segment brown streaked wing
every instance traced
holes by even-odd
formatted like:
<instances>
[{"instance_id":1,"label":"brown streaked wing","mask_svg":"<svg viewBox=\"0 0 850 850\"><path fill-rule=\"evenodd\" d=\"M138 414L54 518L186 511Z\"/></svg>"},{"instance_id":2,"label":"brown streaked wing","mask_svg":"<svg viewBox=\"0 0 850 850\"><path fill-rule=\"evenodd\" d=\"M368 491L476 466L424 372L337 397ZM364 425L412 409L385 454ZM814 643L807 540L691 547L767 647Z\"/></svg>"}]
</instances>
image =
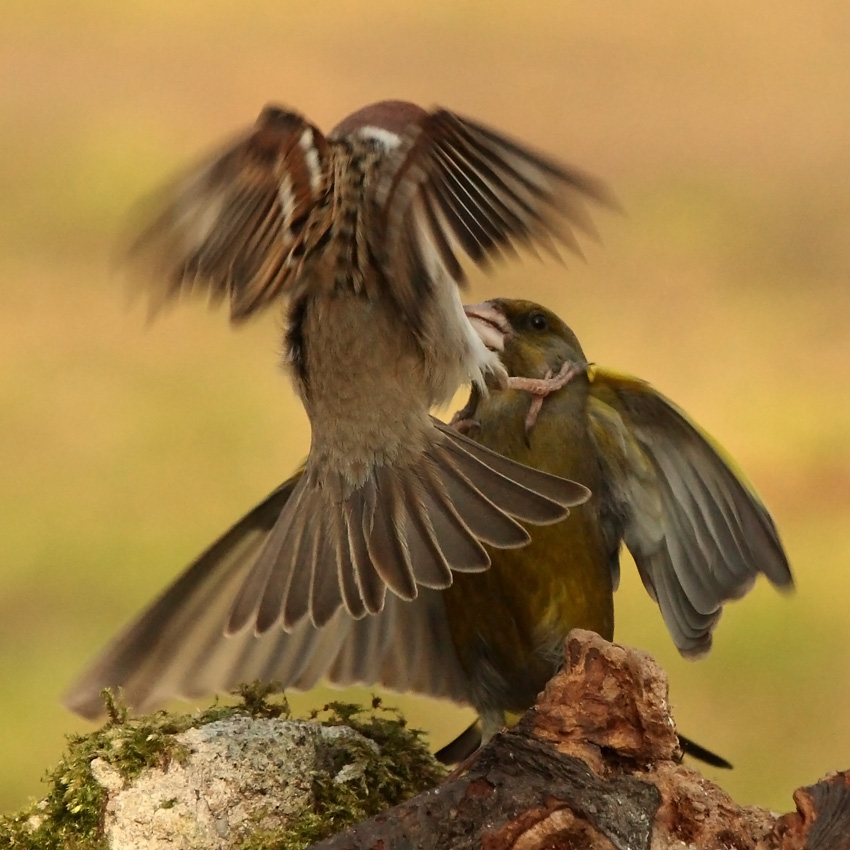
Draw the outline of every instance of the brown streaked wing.
<instances>
[{"instance_id":1,"label":"brown streaked wing","mask_svg":"<svg viewBox=\"0 0 850 850\"><path fill-rule=\"evenodd\" d=\"M298 275L306 253L327 227L324 202L331 184L330 151L322 134L299 114L269 105L262 112L254 127L153 197L148 206L155 211L128 251L130 263L140 273L151 290L150 309L153 315L171 301L196 291L207 295L213 304L228 299L232 321L239 321L267 306L289 287Z\"/></svg>"},{"instance_id":2,"label":"brown streaked wing","mask_svg":"<svg viewBox=\"0 0 850 850\"><path fill-rule=\"evenodd\" d=\"M481 267L497 256L514 253L514 245L535 246L557 255L556 242L580 254L574 230L579 229L594 237L596 232L585 205L588 200L616 207L612 195L600 181L576 169L565 167L479 124L440 108L429 113L407 131L400 146L389 155L376 194L376 207L384 212L377 239L386 240L375 248L397 290L398 300L405 312L415 312L417 298L427 293L437 266L460 286L465 277L455 254L460 251ZM415 315L407 317L415 327Z\"/></svg>"}]
</instances>

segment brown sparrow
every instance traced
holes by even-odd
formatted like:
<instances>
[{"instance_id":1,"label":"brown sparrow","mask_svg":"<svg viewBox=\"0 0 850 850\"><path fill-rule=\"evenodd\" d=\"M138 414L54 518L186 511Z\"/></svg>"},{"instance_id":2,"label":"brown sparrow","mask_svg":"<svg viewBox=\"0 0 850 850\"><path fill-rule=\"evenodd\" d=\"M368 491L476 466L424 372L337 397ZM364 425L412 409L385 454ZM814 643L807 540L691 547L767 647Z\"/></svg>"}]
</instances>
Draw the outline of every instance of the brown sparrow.
<instances>
[{"instance_id":1,"label":"brown sparrow","mask_svg":"<svg viewBox=\"0 0 850 850\"><path fill-rule=\"evenodd\" d=\"M343 606L354 619L383 610L388 587L400 600L413 600L421 590L450 586L453 572L485 571L491 561L482 543L499 548L524 546L530 537L518 520L542 525L558 521L589 496L585 487L523 466L482 447L429 416L431 407L447 402L462 383L506 382L506 374L496 354L486 348L464 314L458 288L465 280L457 255L462 252L480 265L521 245L555 251L556 241L577 249L573 227L594 233L582 201L610 201L605 188L594 179L553 162L480 125L440 108L429 112L407 102L389 101L367 106L344 119L327 137L297 113L274 107L265 107L253 129L169 187L159 202L161 208L130 251L153 290L152 308L197 290L215 301L227 298L232 322L240 321L287 295L286 362L311 423L312 439L304 473L232 591L232 606L222 626L230 635L249 628L259 635L278 625L289 632L306 619L319 628Z\"/></svg>"}]
</instances>

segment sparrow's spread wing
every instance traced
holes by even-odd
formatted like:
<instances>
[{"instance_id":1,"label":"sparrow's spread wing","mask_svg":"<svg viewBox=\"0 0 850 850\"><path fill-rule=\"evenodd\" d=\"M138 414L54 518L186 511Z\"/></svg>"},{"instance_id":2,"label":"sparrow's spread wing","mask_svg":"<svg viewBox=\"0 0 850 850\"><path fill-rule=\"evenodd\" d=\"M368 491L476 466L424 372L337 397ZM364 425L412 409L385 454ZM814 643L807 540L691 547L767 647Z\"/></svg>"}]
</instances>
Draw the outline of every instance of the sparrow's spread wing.
<instances>
[{"instance_id":1,"label":"sparrow's spread wing","mask_svg":"<svg viewBox=\"0 0 850 850\"><path fill-rule=\"evenodd\" d=\"M613 200L602 183L574 169L564 167L479 124L439 108L409 126L398 145L387 157L375 198L382 225L375 231L381 241L375 243L402 309L415 313L418 300L432 292L434 284L447 276L461 286L466 280L457 256L460 251L484 268L494 256L515 254L515 244L556 254L557 241L581 254L574 230L596 233L584 204L587 199L613 205Z\"/></svg>"},{"instance_id":2,"label":"sparrow's spread wing","mask_svg":"<svg viewBox=\"0 0 850 850\"><path fill-rule=\"evenodd\" d=\"M452 584L452 572L478 572L488 568L490 560L480 541L504 549L528 543L529 534L516 520L549 525L568 515L567 505L584 503L589 494L585 487L510 461L434 420L434 439L415 464L377 466L365 483L342 503L338 503L332 474L317 475L310 465L281 512L235 594L227 628L233 635L250 628L260 634L280 626L293 632L305 618L318 627L326 625L342 605L355 618L378 614L392 595L411 602L424 588L443 589Z\"/></svg>"},{"instance_id":3,"label":"sparrow's spread wing","mask_svg":"<svg viewBox=\"0 0 850 850\"><path fill-rule=\"evenodd\" d=\"M227 690L254 679L280 682L284 687L307 690L323 679L339 684L380 684L399 691L411 691L466 703L469 699L467 680L453 651L441 593L423 588L410 603L388 593L380 613L356 619L340 608L320 630L305 618L290 633L275 627L258 636L252 628L230 636L226 632L233 601L299 479L300 471L225 533L115 639L71 687L64 699L69 708L91 719L103 714L102 688L121 688L124 701L136 711L149 711L176 697L191 698Z\"/></svg>"},{"instance_id":4,"label":"sparrow's spread wing","mask_svg":"<svg viewBox=\"0 0 850 850\"><path fill-rule=\"evenodd\" d=\"M265 108L252 130L179 178L150 201L154 215L130 248L130 259L147 286L152 287L151 310L155 312L172 299L197 291L216 302L227 299L233 321L243 319L273 301L296 278L302 259L328 226L325 211L331 180L330 150L322 134L299 114L274 107Z\"/></svg>"},{"instance_id":5,"label":"sparrow's spread wing","mask_svg":"<svg viewBox=\"0 0 850 850\"><path fill-rule=\"evenodd\" d=\"M777 587L790 587L794 581L773 521L760 499L707 437L682 412L643 381L592 369L592 386L588 408L591 431L604 462L619 515L625 517L624 540L634 558L645 586L657 601L676 645L684 655L700 655L711 647L711 635L725 602L745 595L761 572Z\"/></svg>"}]
</instances>

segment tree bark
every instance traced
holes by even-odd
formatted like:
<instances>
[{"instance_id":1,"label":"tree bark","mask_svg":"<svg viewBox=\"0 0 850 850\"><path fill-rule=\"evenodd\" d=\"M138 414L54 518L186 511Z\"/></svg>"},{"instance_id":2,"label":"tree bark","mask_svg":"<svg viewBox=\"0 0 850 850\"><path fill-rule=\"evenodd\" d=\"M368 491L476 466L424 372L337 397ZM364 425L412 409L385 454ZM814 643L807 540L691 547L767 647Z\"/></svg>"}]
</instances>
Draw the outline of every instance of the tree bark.
<instances>
[{"instance_id":1,"label":"tree bark","mask_svg":"<svg viewBox=\"0 0 850 850\"><path fill-rule=\"evenodd\" d=\"M795 791L796 812L778 816L757 807L739 807L724 791L681 762L681 753L668 705L666 676L648 654L604 641L594 633L576 630L566 638L564 670L549 683L537 704L514 729L500 734L480 753L466 773L314 846L313 850L407 850L482 848L489 850L554 850L558 848L587 848L591 850L658 850L687 847L759 850L850 850L850 773L835 774L813 786Z\"/></svg>"}]
</instances>

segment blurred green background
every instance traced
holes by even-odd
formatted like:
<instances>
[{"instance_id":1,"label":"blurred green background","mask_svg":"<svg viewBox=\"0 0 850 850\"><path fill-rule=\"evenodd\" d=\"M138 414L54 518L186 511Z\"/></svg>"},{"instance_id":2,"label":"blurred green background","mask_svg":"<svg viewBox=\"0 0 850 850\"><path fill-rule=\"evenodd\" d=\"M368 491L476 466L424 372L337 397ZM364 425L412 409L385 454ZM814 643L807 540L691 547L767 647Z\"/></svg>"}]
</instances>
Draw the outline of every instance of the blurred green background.
<instances>
[{"instance_id":1,"label":"blurred green background","mask_svg":"<svg viewBox=\"0 0 850 850\"><path fill-rule=\"evenodd\" d=\"M0 809L9 811L40 792L39 776L58 758L66 732L87 728L58 704L62 688L101 645L211 539L285 477L309 447L306 420L278 366L280 319L270 315L234 334L222 316L184 307L147 329L142 308L129 309L110 262L131 203L220 139L251 122L268 99L296 106L325 129L366 102L387 97L442 104L481 119L610 180L628 214L599 217L602 245L587 245L587 264L568 257L565 267L528 260L474 280L467 301L498 295L530 297L556 310L576 329L591 360L646 377L685 408L735 455L774 513L796 571L799 592L785 599L764 585L725 612L710 659L694 664L678 659L657 612L627 566L618 600L618 638L656 653L670 674L672 700L680 729L734 761L736 770L716 777L739 801L788 810L791 791L833 769L850 768L850 391L850 8L840 0L736 0L530 3L382 0L371 2L77 2L4 0L0 38L0 470L0 666ZM440 745L467 720L456 708L400 699Z\"/></svg>"}]
</instances>

